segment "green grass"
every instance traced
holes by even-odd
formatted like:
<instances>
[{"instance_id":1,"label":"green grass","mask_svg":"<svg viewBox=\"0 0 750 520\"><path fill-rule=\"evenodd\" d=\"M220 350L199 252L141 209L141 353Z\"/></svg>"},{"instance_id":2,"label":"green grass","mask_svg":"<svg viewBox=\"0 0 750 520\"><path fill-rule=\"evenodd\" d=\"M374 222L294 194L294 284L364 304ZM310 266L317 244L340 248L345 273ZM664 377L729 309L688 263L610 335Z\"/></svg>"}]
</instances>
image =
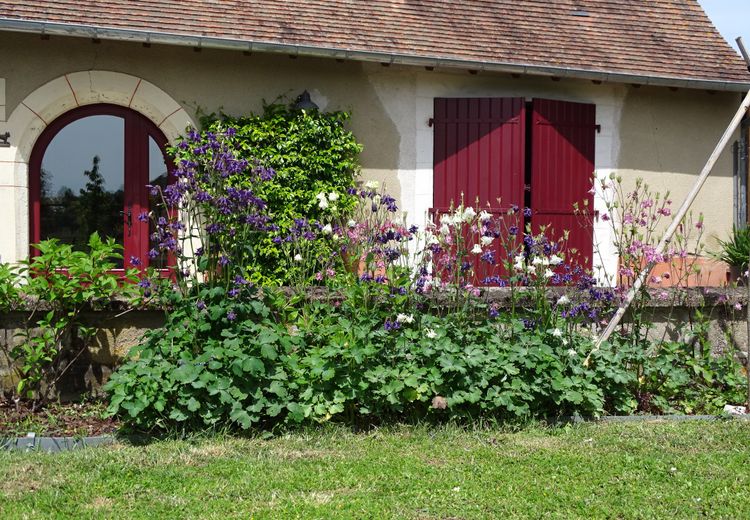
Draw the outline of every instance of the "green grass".
<instances>
[{"instance_id":1,"label":"green grass","mask_svg":"<svg viewBox=\"0 0 750 520\"><path fill-rule=\"evenodd\" d=\"M531 428L515 433L498 429L463 430L451 427L399 427L357 434L334 428L267 439L214 438L192 441L163 441L144 446L119 445L53 455L38 453L0 453L0 518L97 518L157 519L196 518L373 518L439 519L458 518L750 518L750 424L744 421L724 422L593 424L553 429Z\"/></svg>"}]
</instances>

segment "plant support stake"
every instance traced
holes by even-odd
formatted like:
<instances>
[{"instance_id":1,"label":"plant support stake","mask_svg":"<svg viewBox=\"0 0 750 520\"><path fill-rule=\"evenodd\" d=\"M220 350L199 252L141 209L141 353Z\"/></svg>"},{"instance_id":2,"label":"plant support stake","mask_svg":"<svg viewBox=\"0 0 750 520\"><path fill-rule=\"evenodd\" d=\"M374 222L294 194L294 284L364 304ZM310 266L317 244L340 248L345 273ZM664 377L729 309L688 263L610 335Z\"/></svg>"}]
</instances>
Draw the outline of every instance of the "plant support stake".
<instances>
[{"instance_id":1,"label":"plant support stake","mask_svg":"<svg viewBox=\"0 0 750 520\"><path fill-rule=\"evenodd\" d=\"M688 211L724 149L739 126L750 105L750 92L748 92L733 118L723 134L688 195L683 202L667 230L656 247L654 256L658 256L663 253ZM651 260L641 271L617 311L596 341L593 350L586 359L587 365L592 353L598 351L602 345L611 335L624 316L630 305L656 263Z\"/></svg>"}]
</instances>

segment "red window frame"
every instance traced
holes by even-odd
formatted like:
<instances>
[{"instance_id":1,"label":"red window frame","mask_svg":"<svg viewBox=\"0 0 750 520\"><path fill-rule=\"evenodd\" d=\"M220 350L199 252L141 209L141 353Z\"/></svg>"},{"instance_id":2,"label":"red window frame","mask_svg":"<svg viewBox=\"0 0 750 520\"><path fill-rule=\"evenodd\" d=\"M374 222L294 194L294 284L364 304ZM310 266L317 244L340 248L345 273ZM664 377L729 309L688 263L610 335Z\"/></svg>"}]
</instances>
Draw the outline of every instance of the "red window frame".
<instances>
[{"instance_id":1,"label":"red window frame","mask_svg":"<svg viewBox=\"0 0 750 520\"><path fill-rule=\"evenodd\" d=\"M149 138L153 138L164 156L168 174L168 181L173 183L173 169L166 152L168 141L163 132L150 120L141 114L127 107L111 104L99 103L76 108L63 114L50 123L39 136L32 151L29 164L29 228L30 244L38 243L41 239L41 175L42 161L49 145L57 134L64 128L75 121L91 116L106 115L122 118L124 122L124 195L123 218L123 252L125 268L132 267L131 257L140 258L144 268L148 266L149 236L149 222L139 222L138 215L149 210L149 190L145 187L149 182ZM30 255L35 256L39 252L30 246ZM169 258L169 263L173 264L173 259Z\"/></svg>"}]
</instances>

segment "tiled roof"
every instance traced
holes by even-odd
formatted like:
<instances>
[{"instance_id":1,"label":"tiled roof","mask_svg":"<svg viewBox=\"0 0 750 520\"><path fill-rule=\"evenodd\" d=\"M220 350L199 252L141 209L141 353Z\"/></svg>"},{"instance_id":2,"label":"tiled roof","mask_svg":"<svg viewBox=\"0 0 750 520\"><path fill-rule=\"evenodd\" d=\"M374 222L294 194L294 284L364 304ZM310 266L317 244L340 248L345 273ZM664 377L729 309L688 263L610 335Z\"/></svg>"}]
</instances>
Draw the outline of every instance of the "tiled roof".
<instances>
[{"instance_id":1,"label":"tiled roof","mask_svg":"<svg viewBox=\"0 0 750 520\"><path fill-rule=\"evenodd\" d=\"M0 0L0 29L29 30L30 25L17 21L75 25L108 29L101 37L116 37L117 31L136 31L261 44L301 47L305 50L347 51L352 57L366 59L366 53L395 56L394 61L410 62L399 58L450 60L460 67L525 66L531 71L552 73L569 69L614 75L617 81L628 75L696 81L750 83L750 76L741 58L720 35L695 0L331 0L313 1L291 0L182 0Z\"/></svg>"}]
</instances>

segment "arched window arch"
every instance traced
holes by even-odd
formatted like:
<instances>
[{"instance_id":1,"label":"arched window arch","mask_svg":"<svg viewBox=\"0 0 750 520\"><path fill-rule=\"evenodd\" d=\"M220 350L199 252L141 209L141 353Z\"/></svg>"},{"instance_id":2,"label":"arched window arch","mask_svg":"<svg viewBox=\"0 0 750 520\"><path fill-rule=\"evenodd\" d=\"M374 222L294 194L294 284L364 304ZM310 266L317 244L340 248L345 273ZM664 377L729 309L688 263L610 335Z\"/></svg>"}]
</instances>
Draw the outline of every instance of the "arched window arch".
<instances>
[{"instance_id":1,"label":"arched window arch","mask_svg":"<svg viewBox=\"0 0 750 520\"><path fill-rule=\"evenodd\" d=\"M94 230L103 236L114 237L123 247L123 261L119 267L144 266L164 267L164 260L160 258L148 259L150 222L139 220L139 215L149 212L153 203L147 185L167 185L169 174L166 157L167 140L164 134L152 121L130 108L108 104L95 104L76 108L61 115L47 126L36 141L29 162L30 240L34 243L54 237L83 250L88 237Z\"/></svg>"}]
</instances>

